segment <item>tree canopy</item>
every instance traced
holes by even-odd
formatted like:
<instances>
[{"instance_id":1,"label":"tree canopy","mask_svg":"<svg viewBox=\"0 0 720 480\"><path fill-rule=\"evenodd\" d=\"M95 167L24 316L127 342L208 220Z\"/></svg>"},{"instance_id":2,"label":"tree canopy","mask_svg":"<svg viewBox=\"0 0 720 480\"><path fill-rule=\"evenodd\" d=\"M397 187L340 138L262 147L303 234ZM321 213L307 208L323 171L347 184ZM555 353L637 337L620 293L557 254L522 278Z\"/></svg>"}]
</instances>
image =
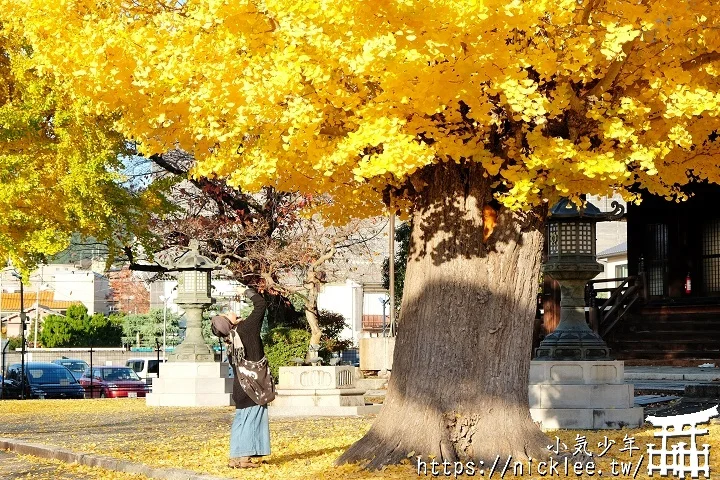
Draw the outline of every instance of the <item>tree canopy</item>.
<instances>
[{"instance_id":1,"label":"tree canopy","mask_svg":"<svg viewBox=\"0 0 720 480\"><path fill-rule=\"evenodd\" d=\"M160 206L160 198L151 191L136 195L121 185L121 155L128 151L124 137L113 129L113 117L97 113L89 102L61 89L52 72L41 72L34 63L33 48L7 27L3 13L11 11L3 4L0 16L0 177L3 187L0 197L0 206L4 213L0 219L0 258L9 259L24 272L35 264L61 251L69 245L72 233L94 237L108 244L113 251L126 242L139 239L148 239L147 230L140 226L146 223L148 212Z\"/></svg>"},{"instance_id":2,"label":"tree canopy","mask_svg":"<svg viewBox=\"0 0 720 480\"><path fill-rule=\"evenodd\" d=\"M402 461L413 451L445 460L534 457L547 454L547 440L529 417L527 383L530 358L517 352L529 349L540 261L545 204L559 197L618 192L633 201L642 189L674 200L686 197L683 186L692 181L720 182L716 160L720 105L720 4L709 0L415 0L335 2L324 0L86 1L0 0L0 21L7 37L22 38L28 47L21 58L84 113L98 115L149 157L180 147L195 159L190 174L252 193L263 188L323 197L319 210L335 222L382 213L385 208L412 215L411 244L393 370L383 411L367 435L338 461L369 460L369 468Z\"/></svg>"},{"instance_id":3,"label":"tree canopy","mask_svg":"<svg viewBox=\"0 0 720 480\"><path fill-rule=\"evenodd\" d=\"M720 181L715 161L720 65L720 6L711 1L532 0L347 2L280 0L271 1L205 2L144 1L60 2L1 0L0 11L13 12L5 27L24 36L32 47L31 60L40 72L52 72L71 98L88 98L85 111L115 116L115 127L149 154L180 146L197 158L193 175L227 177L229 184L253 191L270 184L281 190L331 194L334 201L326 209L336 217L379 213L388 190L394 188L399 207L405 194L423 187L406 181L422 166L447 161L480 163L502 202L511 207L532 205L561 194L624 192L639 183L658 195L683 197L677 187L692 178Z\"/></svg>"}]
</instances>

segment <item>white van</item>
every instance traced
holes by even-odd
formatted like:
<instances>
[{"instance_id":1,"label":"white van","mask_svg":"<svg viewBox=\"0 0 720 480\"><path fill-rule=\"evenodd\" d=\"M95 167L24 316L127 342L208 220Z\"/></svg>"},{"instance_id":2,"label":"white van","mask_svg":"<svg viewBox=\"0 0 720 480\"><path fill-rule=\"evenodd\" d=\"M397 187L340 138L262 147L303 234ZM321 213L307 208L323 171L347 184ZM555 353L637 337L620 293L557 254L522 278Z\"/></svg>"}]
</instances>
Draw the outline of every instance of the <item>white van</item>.
<instances>
[{"instance_id":1,"label":"white van","mask_svg":"<svg viewBox=\"0 0 720 480\"><path fill-rule=\"evenodd\" d=\"M147 384L151 384L151 379L159 377L159 362L164 362L165 360L161 358L160 360L151 358L134 358L126 360L126 366L132 368L143 381L144 379Z\"/></svg>"}]
</instances>

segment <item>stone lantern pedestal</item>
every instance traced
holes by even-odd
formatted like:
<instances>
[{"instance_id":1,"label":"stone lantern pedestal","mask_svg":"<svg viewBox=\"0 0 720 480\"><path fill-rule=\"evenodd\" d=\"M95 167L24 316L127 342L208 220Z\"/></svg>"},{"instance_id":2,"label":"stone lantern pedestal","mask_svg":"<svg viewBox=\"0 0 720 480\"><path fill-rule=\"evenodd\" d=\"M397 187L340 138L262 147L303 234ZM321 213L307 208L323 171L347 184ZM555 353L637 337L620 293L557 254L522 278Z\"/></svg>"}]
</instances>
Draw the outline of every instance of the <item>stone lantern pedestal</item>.
<instances>
[{"instance_id":1,"label":"stone lantern pedestal","mask_svg":"<svg viewBox=\"0 0 720 480\"><path fill-rule=\"evenodd\" d=\"M642 407L634 407L634 385L624 383L624 365L623 361L609 360L581 361L563 360L561 361L532 361L530 366L529 393L530 413L534 421L540 423L543 430L564 429L582 429L586 430L632 428L640 426L644 421Z\"/></svg>"},{"instance_id":2,"label":"stone lantern pedestal","mask_svg":"<svg viewBox=\"0 0 720 480\"><path fill-rule=\"evenodd\" d=\"M545 429L609 429L626 427L637 427L643 423L643 409L634 407L633 385L624 384L624 363L610 358L610 350L601 337L590 329L586 322L584 294L586 283L604 269L595 259L595 224L599 221L617 218L619 213L604 214L590 203L581 211L569 200L563 199L551 209L548 224L548 259L543 268L543 272L550 275L561 284L560 322L554 331L545 337L536 350L536 358L531 362L529 384L529 400L531 417Z\"/></svg>"},{"instance_id":3,"label":"stone lantern pedestal","mask_svg":"<svg viewBox=\"0 0 720 480\"><path fill-rule=\"evenodd\" d=\"M167 269L179 272L177 304L185 310L187 326L184 340L168 358L168 362L160 364L158 378L152 378L152 392L146 396L146 405L151 406L230 406L234 404L232 399L233 379L229 377L228 364L216 362L213 351L204 341L201 328L203 308L214 303L210 293L210 286L211 271L218 267L213 261L199 254L197 240L190 241L190 250L176 259Z\"/></svg>"},{"instance_id":4,"label":"stone lantern pedestal","mask_svg":"<svg viewBox=\"0 0 720 480\"><path fill-rule=\"evenodd\" d=\"M217 362L176 362L160 363L159 378L152 378L152 393L148 393L146 397L146 405L160 407L164 406L183 407L227 406L234 405L232 398L233 379L228 376L229 364Z\"/></svg>"}]
</instances>

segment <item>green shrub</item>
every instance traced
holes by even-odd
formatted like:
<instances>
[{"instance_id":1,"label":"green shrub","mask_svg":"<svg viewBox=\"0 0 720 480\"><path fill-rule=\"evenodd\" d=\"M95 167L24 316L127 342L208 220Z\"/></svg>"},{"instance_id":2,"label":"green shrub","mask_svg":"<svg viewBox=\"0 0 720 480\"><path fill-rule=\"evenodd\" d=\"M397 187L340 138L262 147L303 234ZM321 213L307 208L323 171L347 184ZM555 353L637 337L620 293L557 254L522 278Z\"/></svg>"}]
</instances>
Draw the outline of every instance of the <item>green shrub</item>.
<instances>
[{"instance_id":1,"label":"green shrub","mask_svg":"<svg viewBox=\"0 0 720 480\"><path fill-rule=\"evenodd\" d=\"M352 341L348 340L341 340L338 338L347 325L344 316L338 313L326 310L320 310L319 315L318 322L323 334L321 338L321 349L320 354L325 362L329 361L333 353L338 353L352 346Z\"/></svg>"},{"instance_id":2,"label":"green shrub","mask_svg":"<svg viewBox=\"0 0 720 480\"><path fill-rule=\"evenodd\" d=\"M7 338L7 342L8 344L6 348L6 352L14 352L16 348L17 349L23 348L22 347L22 337L20 336L14 336L16 337L11 337ZM27 348L27 343L26 346Z\"/></svg>"},{"instance_id":3,"label":"green shrub","mask_svg":"<svg viewBox=\"0 0 720 480\"><path fill-rule=\"evenodd\" d=\"M307 353L310 338L310 334L307 330L301 329L294 329L283 327L278 327L269 331L263 339L265 352L267 358L274 378L278 380L279 367L293 365L292 358L300 358L304 359Z\"/></svg>"}]
</instances>

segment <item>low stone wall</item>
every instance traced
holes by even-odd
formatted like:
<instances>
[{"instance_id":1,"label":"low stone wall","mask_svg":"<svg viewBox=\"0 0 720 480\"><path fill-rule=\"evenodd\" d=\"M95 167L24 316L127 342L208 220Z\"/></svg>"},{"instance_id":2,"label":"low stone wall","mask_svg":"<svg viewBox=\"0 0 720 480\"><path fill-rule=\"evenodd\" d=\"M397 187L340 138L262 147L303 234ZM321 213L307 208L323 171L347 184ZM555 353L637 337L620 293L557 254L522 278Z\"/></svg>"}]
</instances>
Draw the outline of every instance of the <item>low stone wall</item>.
<instances>
[{"instance_id":1,"label":"low stone wall","mask_svg":"<svg viewBox=\"0 0 720 480\"><path fill-rule=\"evenodd\" d=\"M393 359L395 344L395 337L370 337L359 339L360 361L360 369L364 371L373 371L392 370Z\"/></svg>"}]
</instances>

